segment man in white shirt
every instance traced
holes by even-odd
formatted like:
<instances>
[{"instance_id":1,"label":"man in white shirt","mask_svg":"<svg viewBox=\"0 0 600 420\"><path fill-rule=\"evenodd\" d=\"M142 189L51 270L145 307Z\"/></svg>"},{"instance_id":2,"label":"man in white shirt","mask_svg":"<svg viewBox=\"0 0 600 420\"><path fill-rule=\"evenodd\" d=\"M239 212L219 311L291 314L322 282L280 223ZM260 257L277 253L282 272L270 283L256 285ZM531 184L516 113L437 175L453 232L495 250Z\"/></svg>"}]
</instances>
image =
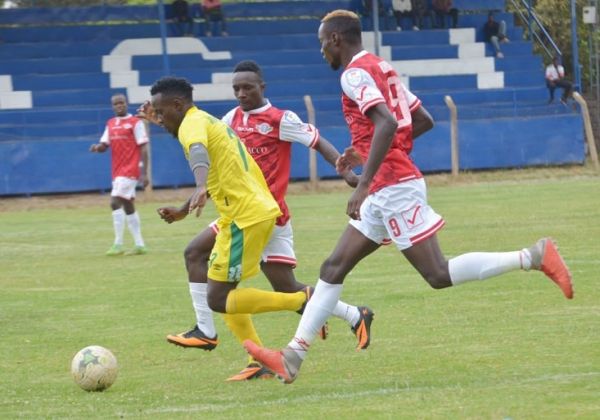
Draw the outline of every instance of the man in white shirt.
<instances>
[{"instance_id":1,"label":"man in white shirt","mask_svg":"<svg viewBox=\"0 0 600 420\"><path fill-rule=\"evenodd\" d=\"M573 88L572 83L564 78L565 74L564 68L559 61L559 57L554 57L552 63L546 67L545 77L547 86L549 90L550 96L549 103L554 102L554 92L557 86L563 89L563 94L561 98L561 103L566 104L568 98L571 97Z\"/></svg>"}]
</instances>

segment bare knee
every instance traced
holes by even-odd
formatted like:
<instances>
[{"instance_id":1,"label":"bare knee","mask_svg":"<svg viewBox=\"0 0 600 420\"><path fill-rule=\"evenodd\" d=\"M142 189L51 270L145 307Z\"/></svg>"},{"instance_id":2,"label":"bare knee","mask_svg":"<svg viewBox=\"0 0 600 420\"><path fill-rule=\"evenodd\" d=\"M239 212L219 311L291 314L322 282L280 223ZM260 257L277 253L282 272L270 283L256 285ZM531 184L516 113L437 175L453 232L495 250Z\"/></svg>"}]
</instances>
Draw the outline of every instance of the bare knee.
<instances>
[{"instance_id":1,"label":"bare knee","mask_svg":"<svg viewBox=\"0 0 600 420\"><path fill-rule=\"evenodd\" d=\"M219 293L214 292L209 290L207 297L207 302L210 309L215 312L222 313L226 313L226 307L227 295L224 296Z\"/></svg>"},{"instance_id":2,"label":"bare knee","mask_svg":"<svg viewBox=\"0 0 600 420\"><path fill-rule=\"evenodd\" d=\"M433 270L430 272L422 273L423 277L428 284L434 289L442 289L453 286L450 278L449 273L447 269L439 269L437 270Z\"/></svg>"},{"instance_id":3,"label":"bare knee","mask_svg":"<svg viewBox=\"0 0 600 420\"><path fill-rule=\"evenodd\" d=\"M350 270L344 262L343 258L332 255L325 260L322 265L320 271L320 278L332 284L342 284L346 275L347 275Z\"/></svg>"},{"instance_id":4,"label":"bare knee","mask_svg":"<svg viewBox=\"0 0 600 420\"><path fill-rule=\"evenodd\" d=\"M187 267L191 264L200 264L205 261L208 261L210 251L208 252L195 246L193 242L186 247L184 252L184 256Z\"/></svg>"}]
</instances>

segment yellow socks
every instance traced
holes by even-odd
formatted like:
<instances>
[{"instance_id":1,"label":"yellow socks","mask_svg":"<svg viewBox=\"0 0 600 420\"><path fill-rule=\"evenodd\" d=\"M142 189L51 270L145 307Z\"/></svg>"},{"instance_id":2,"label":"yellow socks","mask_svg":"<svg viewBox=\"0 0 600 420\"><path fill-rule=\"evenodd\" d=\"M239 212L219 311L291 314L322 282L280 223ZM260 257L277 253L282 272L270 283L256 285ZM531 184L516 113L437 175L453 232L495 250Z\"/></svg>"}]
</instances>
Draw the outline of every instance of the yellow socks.
<instances>
[{"instance_id":1,"label":"yellow socks","mask_svg":"<svg viewBox=\"0 0 600 420\"><path fill-rule=\"evenodd\" d=\"M303 291L292 293L285 293L265 291L252 288L232 289L227 296L226 309L226 314L252 314L285 310L296 311L300 309L306 300L306 295Z\"/></svg>"}]
</instances>

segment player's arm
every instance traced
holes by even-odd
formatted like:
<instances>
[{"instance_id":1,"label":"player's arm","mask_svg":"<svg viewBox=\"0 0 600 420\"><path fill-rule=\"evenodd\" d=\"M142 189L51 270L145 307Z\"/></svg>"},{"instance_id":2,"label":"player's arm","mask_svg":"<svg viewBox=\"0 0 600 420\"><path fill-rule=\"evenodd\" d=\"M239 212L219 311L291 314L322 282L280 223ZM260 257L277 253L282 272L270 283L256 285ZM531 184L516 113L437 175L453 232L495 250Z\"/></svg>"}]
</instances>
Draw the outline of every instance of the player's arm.
<instances>
[{"instance_id":1,"label":"player's arm","mask_svg":"<svg viewBox=\"0 0 600 420\"><path fill-rule=\"evenodd\" d=\"M363 167L363 171L358 184L348 202L347 209L347 215L354 219L360 219L360 207L368 194L369 187L374 177L385 157L389 149L397 129L398 123L396 119L390 112L385 103L378 103L367 110L365 114L374 123L374 132L368 157Z\"/></svg>"},{"instance_id":2,"label":"player's arm","mask_svg":"<svg viewBox=\"0 0 600 420\"><path fill-rule=\"evenodd\" d=\"M101 153L105 152L108 148L109 147L108 140L108 127L105 127L105 129L103 133L99 143L92 144L90 147L89 151L95 153Z\"/></svg>"},{"instance_id":3,"label":"player's arm","mask_svg":"<svg viewBox=\"0 0 600 420\"><path fill-rule=\"evenodd\" d=\"M144 188L148 185L149 181L148 174L148 144L146 143L140 146L140 153L141 171L140 180Z\"/></svg>"},{"instance_id":4,"label":"player's arm","mask_svg":"<svg viewBox=\"0 0 600 420\"><path fill-rule=\"evenodd\" d=\"M412 132L413 140L428 131L432 129L434 125L434 120L422 104L411 114L412 120L412 126L413 130Z\"/></svg>"},{"instance_id":5,"label":"player's arm","mask_svg":"<svg viewBox=\"0 0 600 420\"><path fill-rule=\"evenodd\" d=\"M192 143L189 148L189 164L194 176L196 186L196 190L189 199L188 212L192 212L196 208L196 217L200 216L202 210L206 203L208 196L206 186L210 161L207 148L201 143Z\"/></svg>"},{"instance_id":6,"label":"player's arm","mask_svg":"<svg viewBox=\"0 0 600 420\"><path fill-rule=\"evenodd\" d=\"M321 154L326 161L330 163L334 167L336 167L336 163L340 155L336 148L327 140L323 137L321 135L314 149ZM360 178L352 171L348 170L340 174L344 179L347 184L352 187L356 187Z\"/></svg>"}]
</instances>

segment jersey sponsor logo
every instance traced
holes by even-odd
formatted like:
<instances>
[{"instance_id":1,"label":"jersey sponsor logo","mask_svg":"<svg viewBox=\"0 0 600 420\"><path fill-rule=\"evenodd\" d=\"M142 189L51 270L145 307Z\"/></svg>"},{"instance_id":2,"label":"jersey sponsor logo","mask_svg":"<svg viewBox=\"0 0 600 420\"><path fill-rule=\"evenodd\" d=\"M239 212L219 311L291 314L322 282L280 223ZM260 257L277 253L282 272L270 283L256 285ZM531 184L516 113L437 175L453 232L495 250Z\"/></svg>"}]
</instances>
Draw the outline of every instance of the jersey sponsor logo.
<instances>
[{"instance_id":1,"label":"jersey sponsor logo","mask_svg":"<svg viewBox=\"0 0 600 420\"><path fill-rule=\"evenodd\" d=\"M264 146L260 147L252 147L246 146L247 151L253 156L257 156L259 155L266 154L269 150L269 148Z\"/></svg>"},{"instance_id":2,"label":"jersey sponsor logo","mask_svg":"<svg viewBox=\"0 0 600 420\"><path fill-rule=\"evenodd\" d=\"M241 126L237 126L235 129L236 132L254 132L254 128L252 127Z\"/></svg>"},{"instance_id":3,"label":"jersey sponsor logo","mask_svg":"<svg viewBox=\"0 0 600 420\"><path fill-rule=\"evenodd\" d=\"M256 126L256 128L260 134L265 135L269 133L273 130L273 127L267 123L261 123Z\"/></svg>"},{"instance_id":4,"label":"jersey sponsor logo","mask_svg":"<svg viewBox=\"0 0 600 420\"><path fill-rule=\"evenodd\" d=\"M133 125L129 123L127 123L123 125L123 128L126 129L132 129L133 127Z\"/></svg>"},{"instance_id":5,"label":"jersey sponsor logo","mask_svg":"<svg viewBox=\"0 0 600 420\"><path fill-rule=\"evenodd\" d=\"M354 69L346 72L345 75L346 80L349 85L355 87L359 86L363 78L362 75L362 71L359 69Z\"/></svg>"}]
</instances>

